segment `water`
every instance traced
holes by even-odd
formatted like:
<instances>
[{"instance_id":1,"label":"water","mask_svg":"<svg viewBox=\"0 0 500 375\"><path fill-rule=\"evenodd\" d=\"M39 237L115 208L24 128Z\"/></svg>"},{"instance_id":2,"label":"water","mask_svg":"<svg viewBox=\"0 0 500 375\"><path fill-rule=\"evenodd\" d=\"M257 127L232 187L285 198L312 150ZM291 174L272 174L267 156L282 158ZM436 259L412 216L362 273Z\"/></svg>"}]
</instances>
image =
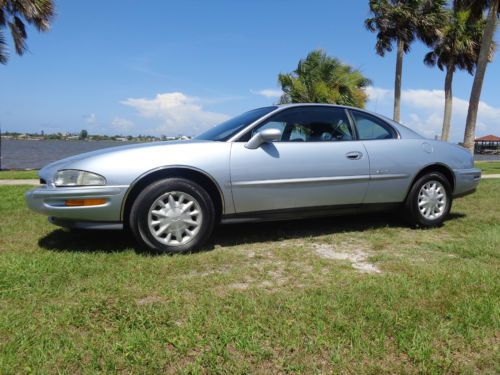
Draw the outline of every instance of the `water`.
<instances>
[{"instance_id":1,"label":"water","mask_svg":"<svg viewBox=\"0 0 500 375\"><path fill-rule=\"evenodd\" d=\"M54 161L67 157L90 151L134 143L135 142L103 141L82 141L78 140L72 141L50 140L44 140L34 141L1 139L1 169L38 169Z\"/></svg>"},{"instance_id":2,"label":"water","mask_svg":"<svg viewBox=\"0 0 500 375\"><path fill-rule=\"evenodd\" d=\"M72 141L50 140L36 141L14 140L4 140L1 140L1 169L38 169L51 162L67 157L89 151L134 143L135 142L101 141ZM500 160L500 155L475 155L475 160Z\"/></svg>"}]
</instances>

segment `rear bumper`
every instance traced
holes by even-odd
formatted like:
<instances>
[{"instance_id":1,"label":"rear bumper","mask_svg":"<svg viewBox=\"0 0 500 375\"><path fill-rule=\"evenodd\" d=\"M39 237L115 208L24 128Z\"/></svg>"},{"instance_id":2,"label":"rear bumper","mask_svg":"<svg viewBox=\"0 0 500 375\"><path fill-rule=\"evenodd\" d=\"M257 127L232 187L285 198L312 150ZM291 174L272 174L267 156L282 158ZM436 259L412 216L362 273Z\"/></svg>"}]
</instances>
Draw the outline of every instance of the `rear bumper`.
<instances>
[{"instance_id":1,"label":"rear bumper","mask_svg":"<svg viewBox=\"0 0 500 375\"><path fill-rule=\"evenodd\" d=\"M481 170L476 168L471 168L469 169L457 169L453 171L455 175L455 186L453 194L454 198L462 197L469 194L473 193L476 189L480 181L481 177Z\"/></svg>"},{"instance_id":2,"label":"rear bumper","mask_svg":"<svg viewBox=\"0 0 500 375\"><path fill-rule=\"evenodd\" d=\"M58 188L43 185L27 192L25 196L28 207L32 210L45 215L55 218L53 220L77 222L110 222L115 223L120 222L120 215L123 199L128 187L126 186L106 186L84 187ZM87 198L101 198L106 199L106 203L101 205L93 206L86 206L68 207L64 205L65 200L70 199L85 199Z\"/></svg>"}]
</instances>

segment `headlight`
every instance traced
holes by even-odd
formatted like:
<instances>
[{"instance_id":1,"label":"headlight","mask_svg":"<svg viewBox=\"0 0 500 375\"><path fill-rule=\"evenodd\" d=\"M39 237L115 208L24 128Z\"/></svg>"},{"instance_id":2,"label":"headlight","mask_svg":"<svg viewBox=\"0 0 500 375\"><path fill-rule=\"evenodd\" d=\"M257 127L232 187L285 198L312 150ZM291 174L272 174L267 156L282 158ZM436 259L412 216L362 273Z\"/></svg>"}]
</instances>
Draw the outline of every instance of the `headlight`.
<instances>
[{"instance_id":1,"label":"headlight","mask_svg":"<svg viewBox=\"0 0 500 375\"><path fill-rule=\"evenodd\" d=\"M77 170L60 170L55 174L54 178L54 182L55 186L61 187L66 186L101 186L106 184L106 180L104 177L97 174L85 171Z\"/></svg>"}]
</instances>

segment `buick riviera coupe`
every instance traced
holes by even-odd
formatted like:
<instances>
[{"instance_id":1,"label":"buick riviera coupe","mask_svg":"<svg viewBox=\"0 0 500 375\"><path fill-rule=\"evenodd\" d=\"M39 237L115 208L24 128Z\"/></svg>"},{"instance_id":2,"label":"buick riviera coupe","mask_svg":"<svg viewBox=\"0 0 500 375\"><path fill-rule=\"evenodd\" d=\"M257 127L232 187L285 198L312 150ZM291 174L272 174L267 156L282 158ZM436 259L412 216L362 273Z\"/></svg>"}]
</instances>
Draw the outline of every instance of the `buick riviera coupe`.
<instances>
[{"instance_id":1,"label":"buick riviera coupe","mask_svg":"<svg viewBox=\"0 0 500 375\"><path fill-rule=\"evenodd\" d=\"M342 213L372 209L398 209L413 227L434 227L440 225L449 213L453 199L474 192L480 180L480 170L473 167L473 158L465 148L448 143L426 139L402 125L379 115L358 109L340 106L315 104L294 104L254 109L214 127L191 140L129 145L86 153L55 162L39 170L41 185L25 194L30 209L49 216L50 222L64 227L91 229L125 229L131 231L139 243L153 251L165 253L184 252L198 248L205 243L218 223L232 219L284 219Z\"/></svg>"}]
</instances>

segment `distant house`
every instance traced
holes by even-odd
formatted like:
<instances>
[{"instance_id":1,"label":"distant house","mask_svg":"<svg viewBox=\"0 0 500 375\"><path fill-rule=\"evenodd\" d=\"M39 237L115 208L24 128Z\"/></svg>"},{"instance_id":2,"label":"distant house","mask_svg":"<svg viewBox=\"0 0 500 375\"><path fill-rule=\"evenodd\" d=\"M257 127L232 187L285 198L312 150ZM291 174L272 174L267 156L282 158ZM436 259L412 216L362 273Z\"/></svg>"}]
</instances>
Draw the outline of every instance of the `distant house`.
<instances>
[{"instance_id":1,"label":"distant house","mask_svg":"<svg viewBox=\"0 0 500 375\"><path fill-rule=\"evenodd\" d=\"M493 153L495 154L500 153L500 137L493 135L485 135L487 136L480 137L475 139L475 153Z\"/></svg>"}]
</instances>

